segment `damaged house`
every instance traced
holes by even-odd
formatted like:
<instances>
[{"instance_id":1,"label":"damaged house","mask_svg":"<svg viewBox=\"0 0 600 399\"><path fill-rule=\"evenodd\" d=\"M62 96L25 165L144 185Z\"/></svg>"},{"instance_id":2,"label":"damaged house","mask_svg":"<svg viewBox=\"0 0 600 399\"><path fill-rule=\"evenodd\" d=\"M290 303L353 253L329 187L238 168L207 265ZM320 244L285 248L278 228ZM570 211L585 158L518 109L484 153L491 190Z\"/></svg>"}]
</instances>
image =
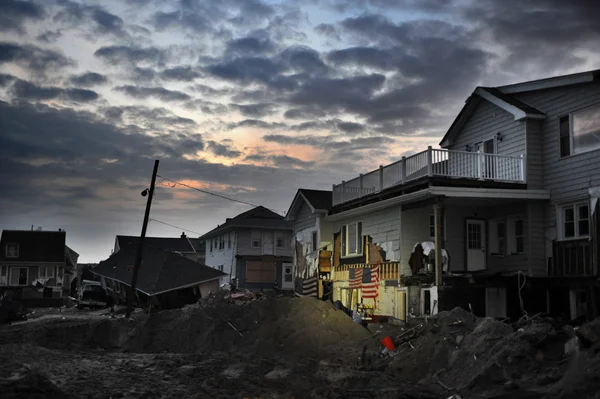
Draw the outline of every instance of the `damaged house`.
<instances>
[{"instance_id":1,"label":"damaged house","mask_svg":"<svg viewBox=\"0 0 600 399\"><path fill-rule=\"evenodd\" d=\"M374 309L374 313L406 320L407 315L426 315L458 306L471 307L476 314L502 318L545 312L570 318L598 316L598 197L600 191L600 83L598 71L582 73L492 88L477 86L440 143L441 149L427 149L335 186L333 192L333 206L326 219L334 225L334 298L353 308L361 303Z\"/></svg>"},{"instance_id":2,"label":"damaged house","mask_svg":"<svg viewBox=\"0 0 600 399\"><path fill-rule=\"evenodd\" d=\"M304 295L317 296L320 286L321 294L323 290L322 281L330 281L331 269L331 258L333 253L331 224L324 219L332 205L332 191L303 189L299 189L294 198L286 215L286 220L293 223L293 238L294 275L297 286L296 291Z\"/></svg>"},{"instance_id":3,"label":"damaged house","mask_svg":"<svg viewBox=\"0 0 600 399\"><path fill-rule=\"evenodd\" d=\"M224 272L225 276L221 278L221 284L233 284L239 288L254 289L275 289L292 290L294 286L293 275L293 261L291 244L293 231L291 222L286 221L282 216L262 206L259 206L231 218L227 218L225 222L199 238L206 243L206 265Z\"/></svg>"},{"instance_id":4,"label":"damaged house","mask_svg":"<svg viewBox=\"0 0 600 399\"><path fill-rule=\"evenodd\" d=\"M68 296L71 291L71 283L76 284L77 262L79 255L66 245L66 232L61 230L55 231L45 231L39 230L3 230L0 240L0 292L8 290L13 291L14 295L27 306L57 306L64 297Z\"/></svg>"},{"instance_id":5,"label":"damaged house","mask_svg":"<svg viewBox=\"0 0 600 399\"><path fill-rule=\"evenodd\" d=\"M151 306L161 309L169 309L196 302L200 298L219 291L219 279L225 274L219 271L203 265L177 252L166 250L144 243L142 262L137 277L135 298L138 305L147 307ZM108 288L115 296L118 303L126 303L127 288L131 286L133 270L138 249L138 245L126 245L118 251L92 269L91 273L99 277L103 287Z\"/></svg>"},{"instance_id":6,"label":"damaged house","mask_svg":"<svg viewBox=\"0 0 600 399\"><path fill-rule=\"evenodd\" d=\"M189 259L204 264L205 259L204 244L199 238L190 238L183 232L180 237L145 237L145 244L168 251L177 252ZM132 236L116 235L113 253L117 252L121 249L131 245L138 245L140 238L139 236Z\"/></svg>"}]
</instances>

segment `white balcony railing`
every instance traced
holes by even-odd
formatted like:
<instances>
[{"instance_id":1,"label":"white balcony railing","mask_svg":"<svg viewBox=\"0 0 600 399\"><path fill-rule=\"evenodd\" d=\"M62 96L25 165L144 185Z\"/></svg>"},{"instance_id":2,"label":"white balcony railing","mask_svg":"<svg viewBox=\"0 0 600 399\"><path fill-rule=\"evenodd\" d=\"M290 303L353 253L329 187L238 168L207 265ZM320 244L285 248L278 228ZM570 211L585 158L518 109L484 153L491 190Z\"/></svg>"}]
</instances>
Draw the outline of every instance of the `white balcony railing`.
<instances>
[{"instance_id":1,"label":"white balcony railing","mask_svg":"<svg viewBox=\"0 0 600 399\"><path fill-rule=\"evenodd\" d=\"M523 155L517 157L511 156L439 149L428 148L424 151L408 157L404 157L399 161L379 168L349 181L344 181L338 185L333 185L333 205L335 205L371 194L393 186L399 185L425 177L439 176L443 177L488 180L503 182L525 182L525 159Z\"/></svg>"}]
</instances>

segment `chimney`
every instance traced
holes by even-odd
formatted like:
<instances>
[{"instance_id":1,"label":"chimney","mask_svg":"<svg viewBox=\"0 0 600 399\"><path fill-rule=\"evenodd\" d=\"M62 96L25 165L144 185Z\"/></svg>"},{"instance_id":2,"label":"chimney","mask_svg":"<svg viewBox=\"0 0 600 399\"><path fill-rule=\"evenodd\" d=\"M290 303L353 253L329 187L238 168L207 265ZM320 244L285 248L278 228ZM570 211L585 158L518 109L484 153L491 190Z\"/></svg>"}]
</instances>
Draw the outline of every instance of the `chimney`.
<instances>
[{"instance_id":1,"label":"chimney","mask_svg":"<svg viewBox=\"0 0 600 399\"><path fill-rule=\"evenodd\" d=\"M181 237L182 238L186 238L185 232L182 232Z\"/></svg>"},{"instance_id":2,"label":"chimney","mask_svg":"<svg viewBox=\"0 0 600 399\"><path fill-rule=\"evenodd\" d=\"M62 232L62 229L60 228L59 227L58 232Z\"/></svg>"},{"instance_id":3,"label":"chimney","mask_svg":"<svg viewBox=\"0 0 600 399\"><path fill-rule=\"evenodd\" d=\"M31 231L34 231L34 225L31 225Z\"/></svg>"}]
</instances>

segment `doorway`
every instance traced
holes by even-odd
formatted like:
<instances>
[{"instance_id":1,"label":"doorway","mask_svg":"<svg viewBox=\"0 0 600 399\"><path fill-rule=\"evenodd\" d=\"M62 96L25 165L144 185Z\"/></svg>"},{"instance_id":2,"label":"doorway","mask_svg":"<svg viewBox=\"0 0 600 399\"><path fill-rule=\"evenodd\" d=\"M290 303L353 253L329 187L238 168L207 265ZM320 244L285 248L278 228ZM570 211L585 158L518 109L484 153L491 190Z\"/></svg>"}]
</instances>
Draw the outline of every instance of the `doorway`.
<instances>
[{"instance_id":1,"label":"doorway","mask_svg":"<svg viewBox=\"0 0 600 399\"><path fill-rule=\"evenodd\" d=\"M466 256L467 270L469 271L486 270L486 247L485 220L467 219L466 222L466 235L465 239L466 243Z\"/></svg>"},{"instance_id":2,"label":"doorway","mask_svg":"<svg viewBox=\"0 0 600 399\"><path fill-rule=\"evenodd\" d=\"M480 153L478 165L479 169L479 177L486 179L495 179L495 157L491 156L487 156L484 154L495 154L496 152L495 143L494 139L490 139L476 144L476 151L479 155Z\"/></svg>"}]
</instances>

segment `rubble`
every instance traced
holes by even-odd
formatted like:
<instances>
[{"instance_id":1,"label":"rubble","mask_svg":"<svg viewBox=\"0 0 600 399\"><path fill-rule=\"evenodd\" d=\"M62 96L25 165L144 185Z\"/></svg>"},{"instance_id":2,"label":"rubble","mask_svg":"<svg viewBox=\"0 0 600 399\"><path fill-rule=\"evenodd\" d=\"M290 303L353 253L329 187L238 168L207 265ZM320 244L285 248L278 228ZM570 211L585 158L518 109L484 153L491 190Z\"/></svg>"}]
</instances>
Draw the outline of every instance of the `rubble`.
<instances>
[{"instance_id":1,"label":"rubble","mask_svg":"<svg viewBox=\"0 0 600 399\"><path fill-rule=\"evenodd\" d=\"M389 324L372 324L364 328L331 303L309 298L274 297L270 295L227 291L218 293L181 309L148 314L137 312L134 318L52 319L5 326L0 333L0 356L11 358L17 364L0 366L0 391L14 383L13 371L38 358L44 359L26 373L43 377L29 376L29 383L50 391L55 388L67 397L86 387L73 373L86 372L85 382L105 380L102 389L106 397L150 395L161 389L177 392L180 397L297 397L316 398L327 397L494 398L593 397L600 389L600 356L597 352L599 320L574 328L539 315L525 318L513 324L491 318L476 318L467 310L458 308L400 326ZM139 381L127 391L122 390L135 373ZM384 350L381 341L389 335L395 343ZM59 361L73 366L58 366Z\"/></svg>"}]
</instances>

